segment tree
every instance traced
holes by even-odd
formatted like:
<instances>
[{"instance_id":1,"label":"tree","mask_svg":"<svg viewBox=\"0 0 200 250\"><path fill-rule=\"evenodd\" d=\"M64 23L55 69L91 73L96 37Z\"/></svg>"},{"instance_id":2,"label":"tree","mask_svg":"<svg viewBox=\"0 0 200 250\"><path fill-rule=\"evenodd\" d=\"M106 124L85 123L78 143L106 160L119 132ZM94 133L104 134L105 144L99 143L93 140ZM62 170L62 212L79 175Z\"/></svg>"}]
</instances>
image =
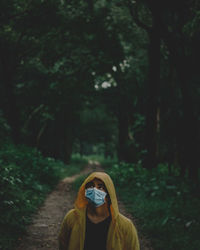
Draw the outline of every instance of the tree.
<instances>
[{"instance_id":1,"label":"tree","mask_svg":"<svg viewBox=\"0 0 200 250\"><path fill-rule=\"evenodd\" d=\"M139 18L138 8L139 8L138 3L133 5L131 2L128 2L128 6L134 22L140 27L145 29L149 37L149 46L148 50L149 70L147 83L146 100L146 136L145 134L146 139L145 141L146 143L147 155L144 163L145 167L151 169L157 166L157 157L158 159L157 152L158 143L157 134L157 117L159 106L159 98L160 76L160 56L161 58L160 49L160 42L161 44L160 33L159 20L157 12L157 6L155 2L151 6L152 17L151 18L152 26L150 27L143 23Z\"/></svg>"},{"instance_id":2,"label":"tree","mask_svg":"<svg viewBox=\"0 0 200 250\"><path fill-rule=\"evenodd\" d=\"M182 169L188 169L190 177L194 180L196 180L198 176L198 171L199 161L198 157L199 153L199 126L198 117L195 113L195 104L193 101L193 95L191 85L190 83L194 81L194 75L197 75L196 72L195 60L199 60L199 56L197 56L198 49L196 46L197 41L199 41L199 36L195 27L199 8L199 4L195 1L187 2L189 1L167 1L163 3L157 3L157 15L159 22L161 36L169 50L174 67L176 68L177 78L179 82L182 98L182 114L180 117L179 127L177 133L179 158ZM187 28L191 23L195 24L190 32L186 32ZM155 6L151 0L147 4L151 10Z\"/></svg>"}]
</instances>

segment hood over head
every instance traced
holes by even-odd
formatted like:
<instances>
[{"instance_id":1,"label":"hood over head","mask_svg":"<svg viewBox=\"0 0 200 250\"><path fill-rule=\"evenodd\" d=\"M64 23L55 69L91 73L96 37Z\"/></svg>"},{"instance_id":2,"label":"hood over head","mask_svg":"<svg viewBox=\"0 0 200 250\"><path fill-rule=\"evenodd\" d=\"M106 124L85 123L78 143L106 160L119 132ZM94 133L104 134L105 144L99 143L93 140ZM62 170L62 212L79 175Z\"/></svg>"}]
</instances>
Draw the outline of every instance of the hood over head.
<instances>
[{"instance_id":1,"label":"hood over head","mask_svg":"<svg viewBox=\"0 0 200 250\"><path fill-rule=\"evenodd\" d=\"M81 186L78 193L77 198L75 202L75 208L78 209L84 208L87 206L88 202L87 198L85 196L85 188L86 184L96 178L97 178L104 182L106 188L110 197L111 203L110 207L112 218L116 218L119 213L118 204L115 189L113 182L109 175L104 172L93 172L87 177Z\"/></svg>"}]
</instances>

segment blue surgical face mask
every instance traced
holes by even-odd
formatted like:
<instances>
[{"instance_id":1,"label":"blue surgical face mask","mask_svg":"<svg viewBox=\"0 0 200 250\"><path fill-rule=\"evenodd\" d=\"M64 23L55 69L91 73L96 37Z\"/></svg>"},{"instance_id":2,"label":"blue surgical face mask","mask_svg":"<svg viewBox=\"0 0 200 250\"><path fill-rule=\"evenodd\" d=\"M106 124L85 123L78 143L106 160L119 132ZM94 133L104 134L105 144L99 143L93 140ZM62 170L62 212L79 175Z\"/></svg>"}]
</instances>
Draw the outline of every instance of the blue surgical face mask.
<instances>
[{"instance_id":1,"label":"blue surgical face mask","mask_svg":"<svg viewBox=\"0 0 200 250\"><path fill-rule=\"evenodd\" d=\"M107 193L94 187L95 188L87 188L85 191L85 196L89 201L90 202L96 207L98 207L104 204L105 202L105 197Z\"/></svg>"}]
</instances>

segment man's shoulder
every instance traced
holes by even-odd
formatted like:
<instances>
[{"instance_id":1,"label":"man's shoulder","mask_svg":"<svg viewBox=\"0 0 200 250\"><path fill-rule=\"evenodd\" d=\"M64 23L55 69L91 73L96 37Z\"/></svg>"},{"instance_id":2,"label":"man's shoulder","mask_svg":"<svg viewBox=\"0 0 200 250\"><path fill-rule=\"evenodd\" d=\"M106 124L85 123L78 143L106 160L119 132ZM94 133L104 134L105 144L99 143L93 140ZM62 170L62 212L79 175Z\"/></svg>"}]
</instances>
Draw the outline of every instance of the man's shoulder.
<instances>
[{"instance_id":1,"label":"man's shoulder","mask_svg":"<svg viewBox=\"0 0 200 250\"><path fill-rule=\"evenodd\" d=\"M119 222L130 224L132 223L131 219L130 219L124 215L120 213L119 214L118 218Z\"/></svg>"},{"instance_id":2,"label":"man's shoulder","mask_svg":"<svg viewBox=\"0 0 200 250\"><path fill-rule=\"evenodd\" d=\"M66 214L66 216L70 217L68 216L74 216L76 212L74 208L72 209L70 209Z\"/></svg>"},{"instance_id":3,"label":"man's shoulder","mask_svg":"<svg viewBox=\"0 0 200 250\"><path fill-rule=\"evenodd\" d=\"M70 209L66 214L64 218L64 222L67 223L71 223L69 224L73 223L74 219L75 221L76 214L76 210L74 209Z\"/></svg>"},{"instance_id":4,"label":"man's shoulder","mask_svg":"<svg viewBox=\"0 0 200 250\"><path fill-rule=\"evenodd\" d=\"M69 210L65 216L64 220L70 221L73 222L73 221L78 219L79 217L79 219L83 217L85 213L85 210L83 209L78 209L74 208L70 210Z\"/></svg>"},{"instance_id":5,"label":"man's shoulder","mask_svg":"<svg viewBox=\"0 0 200 250\"><path fill-rule=\"evenodd\" d=\"M120 213L119 212L118 221L118 225L121 230L125 232L126 231L132 231L135 227L132 220L125 216Z\"/></svg>"}]
</instances>

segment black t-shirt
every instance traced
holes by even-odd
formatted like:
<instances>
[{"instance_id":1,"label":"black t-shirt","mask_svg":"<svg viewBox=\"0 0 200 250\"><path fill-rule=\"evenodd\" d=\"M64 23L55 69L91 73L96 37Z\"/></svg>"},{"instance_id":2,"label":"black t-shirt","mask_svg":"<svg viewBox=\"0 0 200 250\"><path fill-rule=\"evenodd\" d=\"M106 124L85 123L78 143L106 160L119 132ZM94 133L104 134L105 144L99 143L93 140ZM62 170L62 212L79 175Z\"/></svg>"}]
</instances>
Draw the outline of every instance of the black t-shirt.
<instances>
[{"instance_id":1,"label":"black t-shirt","mask_svg":"<svg viewBox=\"0 0 200 250\"><path fill-rule=\"evenodd\" d=\"M90 221L90 220L87 215L86 218L86 230L85 237L84 250L106 250L106 246L108 230L110 224L111 218L110 216L101 222L100 222L96 224Z\"/></svg>"}]
</instances>

